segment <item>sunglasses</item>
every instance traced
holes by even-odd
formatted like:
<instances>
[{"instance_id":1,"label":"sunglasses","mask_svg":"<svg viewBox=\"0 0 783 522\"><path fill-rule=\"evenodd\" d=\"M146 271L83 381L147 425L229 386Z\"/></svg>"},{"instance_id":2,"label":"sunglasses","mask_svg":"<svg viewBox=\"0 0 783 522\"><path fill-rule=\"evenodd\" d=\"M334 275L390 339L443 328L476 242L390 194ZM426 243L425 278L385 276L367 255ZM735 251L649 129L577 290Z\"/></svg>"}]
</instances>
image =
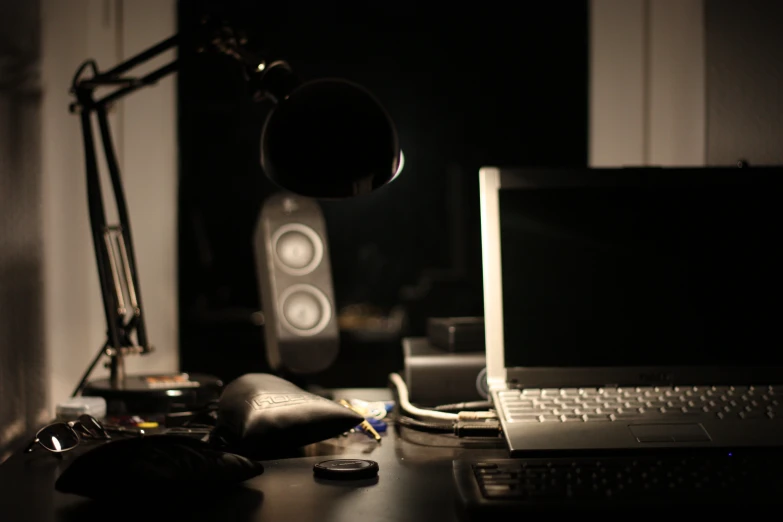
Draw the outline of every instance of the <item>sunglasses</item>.
<instances>
[{"instance_id":1,"label":"sunglasses","mask_svg":"<svg viewBox=\"0 0 783 522\"><path fill-rule=\"evenodd\" d=\"M38 431L34 439L24 452L32 452L37 444L50 452L58 455L71 450L78 446L83 438L107 440L112 439L105 428L97 419L84 413L75 421L54 423L47 426Z\"/></svg>"}]
</instances>

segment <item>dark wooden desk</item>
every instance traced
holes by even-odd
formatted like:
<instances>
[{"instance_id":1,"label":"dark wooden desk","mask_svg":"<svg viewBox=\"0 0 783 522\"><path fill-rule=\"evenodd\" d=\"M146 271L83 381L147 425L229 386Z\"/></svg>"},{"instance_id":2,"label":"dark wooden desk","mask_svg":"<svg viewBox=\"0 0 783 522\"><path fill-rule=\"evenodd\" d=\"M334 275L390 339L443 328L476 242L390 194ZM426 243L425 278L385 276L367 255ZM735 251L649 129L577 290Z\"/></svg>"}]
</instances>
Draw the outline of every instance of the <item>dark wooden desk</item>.
<instances>
[{"instance_id":1,"label":"dark wooden desk","mask_svg":"<svg viewBox=\"0 0 783 522\"><path fill-rule=\"evenodd\" d=\"M66 455L62 461L44 451L14 455L0 467L0 520L11 522L78 522L126 520L168 520L172 522L207 521L223 522L278 521L370 522L381 521L442 521L457 520L459 516L451 468L453 459L470 456L502 457L508 455L498 444L480 443L473 447L455 447L457 441L409 431L396 432L390 428L381 445L360 434L332 439L304 448L302 457L265 461L265 473L245 483L245 487L225 496L174 499L170 507L162 509L149 505L142 499L129 498L123 505L104 505L77 496L61 494L54 489L55 480L73 458ZM331 458L363 458L378 461L380 469L378 480L360 483L320 481L313 477L313 464ZM450 446L438 447L431 444L444 444Z\"/></svg>"}]
</instances>

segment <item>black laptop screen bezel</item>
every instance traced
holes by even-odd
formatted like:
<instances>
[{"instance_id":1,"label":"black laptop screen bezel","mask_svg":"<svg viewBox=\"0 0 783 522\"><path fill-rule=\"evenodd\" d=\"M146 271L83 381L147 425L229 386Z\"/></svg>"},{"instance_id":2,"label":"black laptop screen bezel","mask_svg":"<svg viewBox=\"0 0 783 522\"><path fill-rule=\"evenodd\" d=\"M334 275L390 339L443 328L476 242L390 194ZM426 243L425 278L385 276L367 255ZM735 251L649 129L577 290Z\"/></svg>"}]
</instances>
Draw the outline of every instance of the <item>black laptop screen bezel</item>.
<instances>
[{"instance_id":1,"label":"black laptop screen bezel","mask_svg":"<svg viewBox=\"0 0 783 522\"><path fill-rule=\"evenodd\" d=\"M619 366L614 367L506 367L506 380L509 386L530 388L579 387L663 385L716 385L783 384L783 366L740 366L734 367L712 366ZM675 168L643 167L619 168L552 169L499 169L499 190L509 189L566 188L573 187L674 186L734 184L738 182L737 167L679 167ZM783 178L783 167L762 166L743 169L742 183L752 184L760 176L779 175Z\"/></svg>"}]
</instances>

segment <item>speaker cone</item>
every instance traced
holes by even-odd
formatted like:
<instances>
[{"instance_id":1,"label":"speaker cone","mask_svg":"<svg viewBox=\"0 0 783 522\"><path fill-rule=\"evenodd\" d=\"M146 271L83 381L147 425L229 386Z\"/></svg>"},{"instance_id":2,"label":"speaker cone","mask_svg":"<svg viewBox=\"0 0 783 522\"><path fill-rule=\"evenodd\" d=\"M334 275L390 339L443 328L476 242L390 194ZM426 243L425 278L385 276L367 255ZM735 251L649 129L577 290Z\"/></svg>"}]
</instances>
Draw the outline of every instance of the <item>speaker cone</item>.
<instances>
[{"instance_id":1,"label":"speaker cone","mask_svg":"<svg viewBox=\"0 0 783 522\"><path fill-rule=\"evenodd\" d=\"M318 335L328 323L331 317L331 306L327 298L322 292L312 285L298 284L287 288L280 297L280 315L283 323L291 332L304 336Z\"/></svg>"},{"instance_id":2,"label":"speaker cone","mask_svg":"<svg viewBox=\"0 0 783 522\"><path fill-rule=\"evenodd\" d=\"M323 257L323 243L317 233L311 228L299 223L292 223L281 226L274 234L272 240L272 248L278 265L289 274L300 276L308 274L318 267Z\"/></svg>"}]
</instances>

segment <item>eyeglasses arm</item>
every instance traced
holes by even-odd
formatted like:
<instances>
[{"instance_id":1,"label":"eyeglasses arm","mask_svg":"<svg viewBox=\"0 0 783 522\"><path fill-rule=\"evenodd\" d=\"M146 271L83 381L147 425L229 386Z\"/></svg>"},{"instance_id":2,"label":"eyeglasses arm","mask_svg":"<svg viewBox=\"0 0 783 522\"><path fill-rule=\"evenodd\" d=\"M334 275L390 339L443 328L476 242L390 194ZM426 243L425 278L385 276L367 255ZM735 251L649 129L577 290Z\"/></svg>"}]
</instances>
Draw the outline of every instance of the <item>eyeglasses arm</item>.
<instances>
[{"instance_id":1,"label":"eyeglasses arm","mask_svg":"<svg viewBox=\"0 0 783 522\"><path fill-rule=\"evenodd\" d=\"M29 453L33 451L37 443L38 445L39 441L40 440L36 437L26 448L24 451L25 453Z\"/></svg>"}]
</instances>

